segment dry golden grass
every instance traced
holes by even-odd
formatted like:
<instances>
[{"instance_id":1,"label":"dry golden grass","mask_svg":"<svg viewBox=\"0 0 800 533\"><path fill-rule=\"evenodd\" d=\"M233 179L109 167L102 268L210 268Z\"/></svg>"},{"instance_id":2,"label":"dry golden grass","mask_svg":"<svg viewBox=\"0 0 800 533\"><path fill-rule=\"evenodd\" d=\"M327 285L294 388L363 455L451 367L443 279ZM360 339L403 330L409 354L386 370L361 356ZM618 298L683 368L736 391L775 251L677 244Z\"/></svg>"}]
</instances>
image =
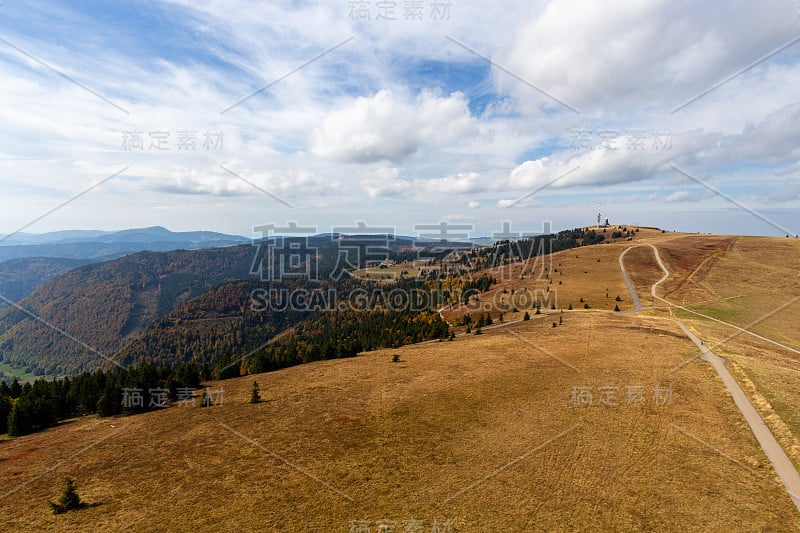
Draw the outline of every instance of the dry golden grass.
<instances>
[{"instance_id":1,"label":"dry golden grass","mask_svg":"<svg viewBox=\"0 0 800 533\"><path fill-rule=\"evenodd\" d=\"M658 245L667 266L675 275L667 286L669 293L667 298L678 303L691 302L690 309L746 329L800 351L800 251L800 243L797 239L705 236L677 239ZM737 331L723 324L682 311L675 313L700 332L717 353L730 359L737 378L749 394L753 402L795 464L800 464L800 354Z\"/></svg>"},{"instance_id":2,"label":"dry golden grass","mask_svg":"<svg viewBox=\"0 0 800 533\"><path fill-rule=\"evenodd\" d=\"M650 530L725 531L792 531L800 525L792 503L774 479L770 466L711 367L694 362L673 373L672 368L695 354L695 349L670 320L608 313L565 313L565 323L556 329L544 318L454 340L373 352L352 359L323 362L212 384L225 389L224 405L205 409L175 406L164 411L117 419L88 418L0 444L0 496L30 482L3 500L3 527L9 530L266 531L348 531L352 520L394 520L400 532L404 520L450 521L454 531ZM58 496L65 476L75 477L81 496L92 506L60 517L50 514L45 502ZM571 389L577 386L593 386L594 406L571 406ZM618 387L617 407L598 405L600 387ZM645 405L627 405L626 387L645 386ZM656 386L673 388L672 404L655 405L652 395ZM261 384L263 403L246 404L253 379ZM401 363L390 362L394 353L401 354Z\"/></svg>"},{"instance_id":3,"label":"dry golden grass","mask_svg":"<svg viewBox=\"0 0 800 533\"><path fill-rule=\"evenodd\" d=\"M696 349L664 311L635 315L610 312L619 293L623 311L633 308L616 261L624 246L655 242L673 276L659 293L745 326L750 319L799 294L796 279L787 279L800 250L790 241L667 234L643 228L633 242L587 247L553 255L552 284L535 276L506 276L499 290L557 290L559 308L576 307L558 328L545 316L445 342L432 342L211 384L212 389L224 388L224 405L208 408L175 406L163 411L116 419L82 418L38 434L0 442L0 502L4 530L125 531L349 531L352 521L394 520L400 533L406 520L418 519L430 530L432 520L452 523L452 531L674 531L797 531L800 517L712 367L694 358ZM800 375L795 355L743 334L714 349L731 360L732 370L789 453L797 460L796 435ZM648 246L628 251L624 262L644 305L650 305L649 286L662 275ZM753 328L762 334L798 347L797 303ZM73 477L88 508L62 516L51 515L45 500L58 498L65 476ZM733 333L727 326L682 313L711 345ZM592 387L592 406L571 405L573 387ZM644 405L628 405L627 387L645 387ZM616 406L599 405L601 387L616 387ZM656 387L672 389L672 402L658 406L653 398ZM261 384L263 403L247 404L253 379ZM583 311L580 296L593 308Z\"/></svg>"},{"instance_id":4,"label":"dry golden grass","mask_svg":"<svg viewBox=\"0 0 800 533\"><path fill-rule=\"evenodd\" d=\"M570 304L575 311L583 311L586 304L590 310L602 310L613 311L617 304L621 311L633 310L633 303L624 282L619 268L618 257L628 244L607 244L558 252L549 256L533 258L525 263L517 263L480 272L493 276L499 282L488 291L481 294L479 300L472 301L467 305L457 306L442 313L450 323L462 319L465 314L488 312L495 318L502 312L508 321L521 318L526 308L532 316L537 302L542 312L569 310ZM615 301L618 295L622 301Z\"/></svg>"}]
</instances>

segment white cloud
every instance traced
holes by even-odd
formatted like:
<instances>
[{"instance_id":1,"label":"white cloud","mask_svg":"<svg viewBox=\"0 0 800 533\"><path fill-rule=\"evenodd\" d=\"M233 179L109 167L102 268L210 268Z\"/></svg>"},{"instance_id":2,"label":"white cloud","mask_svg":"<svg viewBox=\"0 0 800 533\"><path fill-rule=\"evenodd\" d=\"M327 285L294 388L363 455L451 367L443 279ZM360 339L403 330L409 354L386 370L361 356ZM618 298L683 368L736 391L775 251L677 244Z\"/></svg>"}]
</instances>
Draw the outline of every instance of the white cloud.
<instances>
[{"instance_id":1,"label":"white cloud","mask_svg":"<svg viewBox=\"0 0 800 533\"><path fill-rule=\"evenodd\" d=\"M487 189L489 183L476 172L469 172L467 173L460 173L442 178L426 179L418 179L414 180L414 186L416 190L424 194L442 195L465 194L479 192Z\"/></svg>"},{"instance_id":2,"label":"white cloud","mask_svg":"<svg viewBox=\"0 0 800 533\"><path fill-rule=\"evenodd\" d=\"M691 202L696 202L702 200L707 196L689 191L684 190L680 190L671 194L663 200L668 203Z\"/></svg>"},{"instance_id":3,"label":"white cloud","mask_svg":"<svg viewBox=\"0 0 800 533\"><path fill-rule=\"evenodd\" d=\"M556 158L545 157L534 160L526 161L515 168L510 174L510 186L516 189L535 190L540 188L553 189L581 186L606 186L647 180L669 169L670 163L684 160L688 155L678 150L629 149L623 148L613 149L597 147L587 152L576 154L567 152ZM620 146L626 146L626 138L620 137Z\"/></svg>"},{"instance_id":4,"label":"white cloud","mask_svg":"<svg viewBox=\"0 0 800 533\"><path fill-rule=\"evenodd\" d=\"M397 96L390 90L382 90L372 96L357 98L343 107L328 114L320 126L312 131L310 143L311 151L318 156L347 163L366 163L384 161L401 162L424 148L438 148L476 133L476 120L470 115L467 99L459 92L443 98L427 90L412 99Z\"/></svg>"},{"instance_id":5,"label":"white cloud","mask_svg":"<svg viewBox=\"0 0 800 533\"><path fill-rule=\"evenodd\" d=\"M765 200L771 203L778 203L787 202L800 199L800 181L787 181L778 189L773 191L766 195Z\"/></svg>"},{"instance_id":6,"label":"white cloud","mask_svg":"<svg viewBox=\"0 0 800 533\"><path fill-rule=\"evenodd\" d=\"M468 208L471 209L476 209L480 207L480 202L472 200L468 202Z\"/></svg>"},{"instance_id":7,"label":"white cloud","mask_svg":"<svg viewBox=\"0 0 800 533\"><path fill-rule=\"evenodd\" d=\"M592 0L577 0L572 2L549 2L542 11L529 17L521 17L511 48L499 54L498 60L519 76L583 111L599 109L624 111L645 106L675 107L787 41L796 34L796 7L787 1L772 0L756 3L735 2L722 11L716 5L695 3L690 0L624 0L611 3L599 3ZM560 105L507 76L499 75L498 80L502 87L512 88L514 94L528 101L547 102L548 107Z\"/></svg>"}]
</instances>

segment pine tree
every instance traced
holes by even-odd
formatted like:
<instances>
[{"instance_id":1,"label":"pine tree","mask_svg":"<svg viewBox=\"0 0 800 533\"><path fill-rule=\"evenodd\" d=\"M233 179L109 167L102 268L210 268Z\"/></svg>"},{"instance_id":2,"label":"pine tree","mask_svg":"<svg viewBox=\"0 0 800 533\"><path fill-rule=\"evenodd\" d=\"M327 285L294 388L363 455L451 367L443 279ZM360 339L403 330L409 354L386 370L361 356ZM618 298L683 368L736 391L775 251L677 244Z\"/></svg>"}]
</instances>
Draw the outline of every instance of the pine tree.
<instances>
[{"instance_id":1,"label":"pine tree","mask_svg":"<svg viewBox=\"0 0 800 533\"><path fill-rule=\"evenodd\" d=\"M527 321L530 320L530 316L527 310L526 310L523 317L523 321Z\"/></svg>"},{"instance_id":2,"label":"pine tree","mask_svg":"<svg viewBox=\"0 0 800 533\"><path fill-rule=\"evenodd\" d=\"M71 478L67 478L64 489L58 503L47 501L54 514L61 514L76 509L80 509L86 505L80 500L75 483Z\"/></svg>"},{"instance_id":3,"label":"pine tree","mask_svg":"<svg viewBox=\"0 0 800 533\"><path fill-rule=\"evenodd\" d=\"M12 398L17 398L21 395L22 389L17 378L18 377L15 377L12 383L10 388L11 394L10 394Z\"/></svg>"},{"instance_id":4,"label":"pine tree","mask_svg":"<svg viewBox=\"0 0 800 533\"><path fill-rule=\"evenodd\" d=\"M12 406L10 398L6 396L0 395L0 434L5 434L8 430L8 417L12 409Z\"/></svg>"},{"instance_id":5,"label":"pine tree","mask_svg":"<svg viewBox=\"0 0 800 533\"><path fill-rule=\"evenodd\" d=\"M260 399L259 387L258 383L254 380L252 387L251 395L250 399L250 403L259 403L261 398Z\"/></svg>"}]
</instances>

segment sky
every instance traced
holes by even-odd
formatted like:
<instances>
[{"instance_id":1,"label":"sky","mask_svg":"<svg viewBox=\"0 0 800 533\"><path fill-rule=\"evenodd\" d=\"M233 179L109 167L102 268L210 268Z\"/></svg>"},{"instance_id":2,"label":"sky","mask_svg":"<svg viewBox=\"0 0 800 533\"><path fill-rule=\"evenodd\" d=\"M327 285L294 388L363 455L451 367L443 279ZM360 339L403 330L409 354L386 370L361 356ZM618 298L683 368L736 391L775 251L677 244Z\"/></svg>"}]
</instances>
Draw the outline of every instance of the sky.
<instances>
[{"instance_id":1,"label":"sky","mask_svg":"<svg viewBox=\"0 0 800 533\"><path fill-rule=\"evenodd\" d=\"M800 6L796 0L699 2L680 0L561 1L373 0L254 2L219 0L21 2L4 0L0 7L0 233L163 226L175 231L208 230L252 236L257 225L298 226L325 232L347 227L392 228L400 235L420 235L422 225L456 225L474 238L503 231L534 232L595 224L599 203L603 219L679 231L765 235L799 234L800 228Z\"/></svg>"}]
</instances>

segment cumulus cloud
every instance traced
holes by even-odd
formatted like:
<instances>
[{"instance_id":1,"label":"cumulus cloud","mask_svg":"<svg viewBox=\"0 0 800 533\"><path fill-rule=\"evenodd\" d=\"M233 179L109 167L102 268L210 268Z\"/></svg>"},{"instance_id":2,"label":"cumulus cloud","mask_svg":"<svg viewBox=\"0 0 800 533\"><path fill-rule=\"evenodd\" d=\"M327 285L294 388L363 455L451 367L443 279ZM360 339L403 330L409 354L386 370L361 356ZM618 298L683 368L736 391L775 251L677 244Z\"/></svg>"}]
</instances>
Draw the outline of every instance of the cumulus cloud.
<instances>
[{"instance_id":1,"label":"cumulus cloud","mask_svg":"<svg viewBox=\"0 0 800 533\"><path fill-rule=\"evenodd\" d=\"M468 202L468 208L471 209L475 209L480 207L480 202L472 200Z\"/></svg>"},{"instance_id":2,"label":"cumulus cloud","mask_svg":"<svg viewBox=\"0 0 800 533\"><path fill-rule=\"evenodd\" d=\"M772 203L776 203L787 202L800 199L800 181L788 181L779 188L766 195L764 199Z\"/></svg>"},{"instance_id":3,"label":"cumulus cloud","mask_svg":"<svg viewBox=\"0 0 800 533\"><path fill-rule=\"evenodd\" d=\"M796 35L795 14L786 1L768 0L759 4L738 2L722 12L711 4L698 4L689 0L624 0L611 3L601 3L590 0L578 0L573 2L551 2L537 15L521 18L511 48L499 55L498 60L519 76L544 89L554 96L582 109L593 108L624 110L636 106L664 105L675 107ZM497 81L523 99L541 101L545 97L506 76L500 76ZM548 105L559 106L554 100L548 99Z\"/></svg>"},{"instance_id":4,"label":"cumulus cloud","mask_svg":"<svg viewBox=\"0 0 800 533\"><path fill-rule=\"evenodd\" d=\"M580 186L601 186L635 182L649 179L669 169L672 162L682 161L691 155L691 151L663 149L628 149L622 148L612 149L600 146L584 153L574 154L567 153L554 158L546 157L523 162L512 171L510 177L510 185L517 189L534 190L543 187L553 189ZM626 146L626 139L621 137L620 146Z\"/></svg>"},{"instance_id":5,"label":"cumulus cloud","mask_svg":"<svg viewBox=\"0 0 800 533\"><path fill-rule=\"evenodd\" d=\"M442 178L424 179L418 179L414 180L414 186L417 191L429 194L465 194L477 192L485 190L488 185L477 172L469 172L467 173L460 173Z\"/></svg>"},{"instance_id":6,"label":"cumulus cloud","mask_svg":"<svg viewBox=\"0 0 800 533\"><path fill-rule=\"evenodd\" d=\"M397 95L392 90L382 90L369 97L359 97L339 109L328 114L319 127L315 128L311 135L310 146L312 153L318 156L346 163L367 163L383 161L401 162L425 147L440 147L477 133L476 120L470 113L467 100L462 93L454 93L448 96L441 96L429 91L424 91L415 98L410 99Z\"/></svg>"},{"instance_id":7,"label":"cumulus cloud","mask_svg":"<svg viewBox=\"0 0 800 533\"><path fill-rule=\"evenodd\" d=\"M304 196L310 194L323 194L328 190L330 185L326 183L314 173L308 170L291 168L286 170L254 172L235 161L228 166L236 175L230 173L220 168L204 169L190 168L176 165L171 168L169 173L165 175L142 176L146 188L160 192L183 195L207 195L224 197L250 195L262 193L258 188L281 197ZM150 171L157 172L157 168Z\"/></svg>"},{"instance_id":8,"label":"cumulus cloud","mask_svg":"<svg viewBox=\"0 0 800 533\"><path fill-rule=\"evenodd\" d=\"M684 190L676 191L665 198L664 201L668 203L691 202L695 202L703 200L706 196L706 195Z\"/></svg>"}]
</instances>

